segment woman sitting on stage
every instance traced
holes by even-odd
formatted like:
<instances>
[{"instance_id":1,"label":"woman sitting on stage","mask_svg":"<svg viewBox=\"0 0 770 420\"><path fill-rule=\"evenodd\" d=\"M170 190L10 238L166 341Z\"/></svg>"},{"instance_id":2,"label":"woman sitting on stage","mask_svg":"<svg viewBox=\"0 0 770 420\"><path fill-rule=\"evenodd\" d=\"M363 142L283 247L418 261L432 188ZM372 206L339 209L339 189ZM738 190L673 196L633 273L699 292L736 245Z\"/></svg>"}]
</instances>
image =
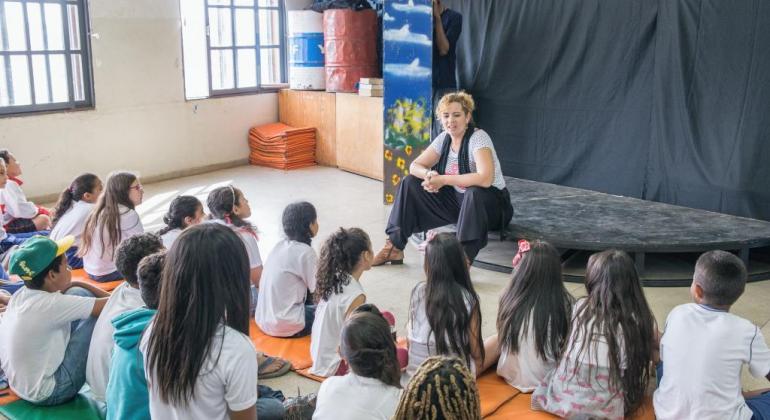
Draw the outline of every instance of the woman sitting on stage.
<instances>
[{"instance_id":1,"label":"woman sitting on stage","mask_svg":"<svg viewBox=\"0 0 770 420\"><path fill-rule=\"evenodd\" d=\"M514 213L492 140L484 130L474 127L472 120L474 102L471 96L463 91L445 95L438 103L436 114L445 131L435 138L427 149L420 154L410 166L410 175L406 176L400 184L386 230L388 237L385 245L376 256L372 265L381 265L386 263L399 264L403 262L403 250L411 234L451 224L457 224L457 236L462 244L469 262L473 261L478 253L487 243L487 232L506 227Z\"/></svg>"}]
</instances>

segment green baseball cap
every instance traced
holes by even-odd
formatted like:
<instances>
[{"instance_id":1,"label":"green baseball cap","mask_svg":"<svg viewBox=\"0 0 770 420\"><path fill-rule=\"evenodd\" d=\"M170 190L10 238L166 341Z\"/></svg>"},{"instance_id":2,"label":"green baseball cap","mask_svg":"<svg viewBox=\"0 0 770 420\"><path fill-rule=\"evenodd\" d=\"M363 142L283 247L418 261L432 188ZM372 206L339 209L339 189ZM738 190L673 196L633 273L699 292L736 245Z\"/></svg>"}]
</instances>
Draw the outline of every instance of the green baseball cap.
<instances>
[{"instance_id":1,"label":"green baseball cap","mask_svg":"<svg viewBox=\"0 0 770 420\"><path fill-rule=\"evenodd\" d=\"M17 249L13 253L10 258L8 273L17 275L23 280L30 280L50 265L53 260L58 256L66 252L74 244L74 236L67 236L57 241L43 236L34 236L26 241Z\"/></svg>"}]
</instances>

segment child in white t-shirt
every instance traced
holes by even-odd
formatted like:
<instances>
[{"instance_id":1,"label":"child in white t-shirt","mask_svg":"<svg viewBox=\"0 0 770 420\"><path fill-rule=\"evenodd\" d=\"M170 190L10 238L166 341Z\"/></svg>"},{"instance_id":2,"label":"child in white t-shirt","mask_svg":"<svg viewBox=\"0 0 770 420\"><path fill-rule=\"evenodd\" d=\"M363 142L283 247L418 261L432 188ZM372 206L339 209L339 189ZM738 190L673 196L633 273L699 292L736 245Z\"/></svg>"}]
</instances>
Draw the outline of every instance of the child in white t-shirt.
<instances>
[{"instance_id":1,"label":"child in white t-shirt","mask_svg":"<svg viewBox=\"0 0 770 420\"><path fill-rule=\"evenodd\" d=\"M163 221L166 225L159 232L165 248L170 249L176 239L185 228L199 224L204 218L203 206L198 198L191 196L178 196L171 201L168 212L163 217Z\"/></svg>"},{"instance_id":2,"label":"child in white t-shirt","mask_svg":"<svg viewBox=\"0 0 770 420\"><path fill-rule=\"evenodd\" d=\"M75 243L67 252L68 263L71 268L78 269L83 267L83 260L77 256L86 220L93 209L103 189L102 181L95 175L88 172L77 177L61 194L59 200L54 208L54 216L52 222L53 227L50 234L51 239L56 240L72 235L75 239Z\"/></svg>"},{"instance_id":3,"label":"child in white t-shirt","mask_svg":"<svg viewBox=\"0 0 770 420\"><path fill-rule=\"evenodd\" d=\"M90 214L84 228L79 254L83 259L83 268L90 278L99 282L107 282L121 279L122 275L117 269L114 262L115 250L122 241L130 237L144 232L143 226L135 207L142 203L143 195L143 188L138 178L131 172L114 172L108 176L103 194L98 200L96 206Z\"/></svg>"},{"instance_id":4,"label":"child in white t-shirt","mask_svg":"<svg viewBox=\"0 0 770 420\"><path fill-rule=\"evenodd\" d=\"M112 320L119 315L143 306L144 302L141 296L137 275L137 268L141 259L164 249L163 245L159 236L153 233L143 233L126 239L117 247L115 265L126 281L113 290L105 307L94 328L90 346L86 371L86 378L95 399L105 402L105 398L114 343L113 335L114 331Z\"/></svg>"},{"instance_id":5,"label":"child in white t-shirt","mask_svg":"<svg viewBox=\"0 0 770 420\"><path fill-rule=\"evenodd\" d=\"M497 322L497 334L485 340L485 369L497 362L497 374L505 379L507 383L523 392L532 392L544 379L547 373L555 367L568 334L573 299L563 284L560 256L554 247L546 242L536 240L531 242L521 239L518 244L518 251L513 264L514 269L512 279L500 298Z\"/></svg>"},{"instance_id":6,"label":"child in white t-shirt","mask_svg":"<svg viewBox=\"0 0 770 420\"><path fill-rule=\"evenodd\" d=\"M311 355L313 362L309 372L315 375L326 377L344 373L347 368L342 362L338 350L343 323L349 314L355 309L366 302L366 297L359 280L363 272L370 269L373 256L369 236L360 228L340 229L327 238L321 250L316 279L315 299L318 304L311 334Z\"/></svg>"},{"instance_id":7,"label":"child in white t-shirt","mask_svg":"<svg viewBox=\"0 0 770 420\"><path fill-rule=\"evenodd\" d=\"M4 189L0 190L0 202L4 207L2 224L7 232L14 234L49 230L51 226L51 211L28 201L21 187L24 183L19 178L22 174L21 165L7 149L1 149L0 157L6 165L9 181Z\"/></svg>"},{"instance_id":8,"label":"child in white t-shirt","mask_svg":"<svg viewBox=\"0 0 770 420\"><path fill-rule=\"evenodd\" d=\"M255 321L262 331L269 335L279 337L303 337L311 333L316 307L308 297L315 291L316 283L315 275L317 259L315 252L311 246L312 239L318 232L317 214L313 205L307 202L297 202L285 207L282 218L283 229L286 237L275 246L266 262L260 283L261 285L255 316Z\"/></svg>"},{"instance_id":9,"label":"child in white t-shirt","mask_svg":"<svg viewBox=\"0 0 770 420\"><path fill-rule=\"evenodd\" d=\"M770 418L770 389L750 392L741 392L741 369L745 364L753 377L770 379L770 350L760 329L751 322L729 312L730 308L744 292L748 272L742 261L733 254L723 251L711 251L701 255L697 262L690 292L694 302L678 306L669 313L660 345L661 365L658 369L660 384L653 397L656 418L661 419L707 419L742 420Z\"/></svg>"},{"instance_id":10,"label":"child in white t-shirt","mask_svg":"<svg viewBox=\"0 0 770 420\"><path fill-rule=\"evenodd\" d=\"M71 276L64 253L75 240L70 236L56 242L43 236L31 238L15 251L10 260L9 271L23 279L26 285L15 293L0 321L0 363L14 392L22 398L34 404L46 406L61 404L75 397L85 382L85 370L89 344L96 319L101 313L107 301L107 293L86 283L71 281Z\"/></svg>"},{"instance_id":11,"label":"child in white t-shirt","mask_svg":"<svg viewBox=\"0 0 770 420\"><path fill-rule=\"evenodd\" d=\"M340 352L350 369L349 373L343 376L331 377L324 381L319 391L313 420L387 420L391 419L397 407L400 393L400 371L395 344L387 320L377 313L371 312L352 313L345 322L341 335Z\"/></svg>"}]
</instances>

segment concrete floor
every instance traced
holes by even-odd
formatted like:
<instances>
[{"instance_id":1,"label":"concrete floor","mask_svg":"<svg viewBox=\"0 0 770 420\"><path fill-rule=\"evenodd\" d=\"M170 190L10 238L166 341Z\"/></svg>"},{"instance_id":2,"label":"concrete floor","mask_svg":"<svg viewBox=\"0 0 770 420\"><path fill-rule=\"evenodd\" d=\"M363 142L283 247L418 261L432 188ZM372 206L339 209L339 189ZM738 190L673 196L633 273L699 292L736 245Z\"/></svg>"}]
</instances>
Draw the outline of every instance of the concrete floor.
<instances>
[{"instance_id":1,"label":"concrete floor","mask_svg":"<svg viewBox=\"0 0 770 420\"><path fill-rule=\"evenodd\" d=\"M197 195L204 203L208 191L217 186L232 183L244 191L251 204L253 214L250 220L260 229L260 247L263 258L269 258L270 250L281 237L280 216L285 205L295 200L305 200L313 203L318 212L320 231L312 246L318 251L324 239L333 231L341 226L362 228L370 234L376 252L385 240L384 230L390 209L382 204L380 182L332 168L316 167L287 172L259 167L245 166L145 186L145 201L138 209L147 230L158 227L169 201L179 194ZM373 268L362 276L362 283L369 301L396 314L399 335L404 335L410 292L414 285L423 279L422 256L411 246L407 250L404 265ZM485 336L494 333L499 295L509 279L507 275L474 268L470 273L482 304L482 329ZM761 326L765 338L770 337L770 281L748 284L746 291L733 308L733 312ZM661 329L670 310L677 305L690 301L688 288L646 288L645 293ZM284 377L260 382L281 390L288 396L317 391L319 384L290 372ZM770 386L766 379L757 380L744 372L743 379L744 389L752 389ZM575 296L584 295L584 289L580 284L566 283L567 289Z\"/></svg>"}]
</instances>

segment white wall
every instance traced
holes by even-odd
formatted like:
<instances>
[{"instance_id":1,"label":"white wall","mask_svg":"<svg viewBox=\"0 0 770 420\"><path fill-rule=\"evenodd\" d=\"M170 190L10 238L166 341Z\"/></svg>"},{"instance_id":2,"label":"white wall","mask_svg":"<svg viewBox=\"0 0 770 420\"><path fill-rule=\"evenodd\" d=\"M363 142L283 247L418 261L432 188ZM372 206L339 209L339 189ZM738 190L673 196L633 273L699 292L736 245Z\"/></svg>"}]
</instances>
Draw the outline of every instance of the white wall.
<instances>
[{"instance_id":1,"label":"white wall","mask_svg":"<svg viewBox=\"0 0 770 420\"><path fill-rule=\"evenodd\" d=\"M95 104L94 110L5 118L0 118L0 147L9 148L23 164L25 191L30 198L60 192L78 174L88 171L103 176L114 169L128 169L138 171L142 177L151 177L244 159L248 157L247 133L250 126L277 121L277 96L273 94L250 95L185 102L182 62L181 26L178 0L90 0Z\"/></svg>"}]
</instances>

